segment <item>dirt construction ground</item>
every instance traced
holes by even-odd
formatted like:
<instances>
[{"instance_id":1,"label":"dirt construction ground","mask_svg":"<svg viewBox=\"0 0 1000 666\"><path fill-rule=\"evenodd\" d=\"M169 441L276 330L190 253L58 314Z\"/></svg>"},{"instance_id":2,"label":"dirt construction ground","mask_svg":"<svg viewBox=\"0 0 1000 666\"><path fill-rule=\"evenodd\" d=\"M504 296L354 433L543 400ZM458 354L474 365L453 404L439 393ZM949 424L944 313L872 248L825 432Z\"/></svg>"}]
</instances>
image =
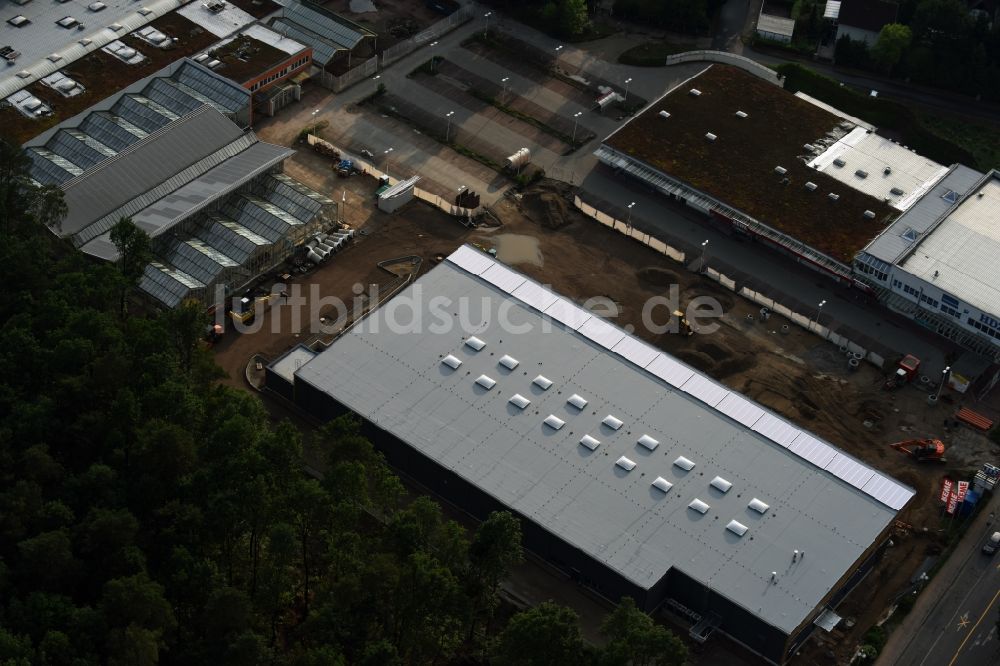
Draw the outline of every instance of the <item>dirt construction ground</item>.
<instances>
[{"instance_id":1,"label":"dirt construction ground","mask_svg":"<svg viewBox=\"0 0 1000 666\"><path fill-rule=\"evenodd\" d=\"M844 664L864 631L874 623L895 595L907 586L914 571L927 556L939 552L940 507L935 495L943 473L963 473L995 459L995 445L967 428L945 430L943 424L956 408L948 399L928 408L926 394L911 386L892 392L882 391L883 371L867 365L849 375L845 356L839 350L794 326L782 334L783 319L772 317L765 323L747 319L758 307L667 258L583 216L565 201L566 185L546 182L522 196L505 198L492 208L500 225L466 229L455 220L415 201L391 217L374 210L371 194L375 183L362 177L340 180L310 167L317 157L303 150L289 164L289 173L340 201L347 189L346 220L358 229L357 243L299 282L318 285L320 296L337 296L350 302L353 285L387 284L395 277L376 267L377 262L407 255L421 255L423 272L435 266L434 256L447 254L466 241L498 249L498 258L581 303L596 296L605 308L615 305L618 326L632 325L640 336L918 490L916 497L898 518L915 529L901 530L883 561L837 610L843 616L854 620L853 629L840 629L806 643L801 664ZM716 298L724 312L719 330L711 335L650 335L641 324L642 305L653 296L666 296L671 284L679 284L682 307L697 295ZM261 332L250 335L231 334L217 346L217 358L234 385L243 386L243 369L256 352L272 359L307 336L291 329L287 312L265 314ZM922 466L888 447L888 443L916 437L940 437L948 446L948 464ZM272 318L282 317L278 332L272 332ZM703 663L722 663L705 653Z\"/></svg>"}]
</instances>

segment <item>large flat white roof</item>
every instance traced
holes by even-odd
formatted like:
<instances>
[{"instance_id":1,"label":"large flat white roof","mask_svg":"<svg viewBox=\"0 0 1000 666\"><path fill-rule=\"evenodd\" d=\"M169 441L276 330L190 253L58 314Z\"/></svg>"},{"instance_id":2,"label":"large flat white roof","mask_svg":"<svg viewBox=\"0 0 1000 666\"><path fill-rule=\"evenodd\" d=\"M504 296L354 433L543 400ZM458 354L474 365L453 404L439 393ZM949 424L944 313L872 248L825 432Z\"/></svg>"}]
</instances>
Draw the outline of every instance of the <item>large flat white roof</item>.
<instances>
[{"instance_id":1,"label":"large flat white roof","mask_svg":"<svg viewBox=\"0 0 1000 666\"><path fill-rule=\"evenodd\" d=\"M994 316L1000 315L1000 272L997 267L1000 256L1000 175L995 170L984 178L977 187L972 188L965 197L938 225L931 230L899 265L905 271L939 287L960 300Z\"/></svg>"},{"instance_id":2,"label":"large flat white roof","mask_svg":"<svg viewBox=\"0 0 1000 666\"><path fill-rule=\"evenodd\" d=\"M855 189L885 201L898 210L905 211L918 200L948 173L949 169L902 146L862 127L857 127L831 145L821 154L809 162L810 166Z\"/></svg>"},{"instance_id":3,"label":"large flat white roof","mask_svg":"<svg viewBox=\"0 0 1000 666\"><path fill-rule=\"evenodd\" d=\"M913 491L470 246L464 246L295 372L296 381L311 385L622 576L648 590L673 567L787 633L803 623L895 517ZM696 497L710 506L705 512L688 508ZM744 534L726 528L734 520L747 528ZM809 554L793 563L795 549Z\"/></svg>"},{"instance_id":4,"label":"large flat white roof","mask_svg":"<svg viewBox=\"0 0 1000 666\"><path fill-rule=\"evenodd\" d=\"M243 27L253 23L256 19L248 13L228 2L225 3L225 8L218 12L211 12L207 6L208 2L193 2L177 12L218 37L227 37Z\"/></svg>"}]
</instances>

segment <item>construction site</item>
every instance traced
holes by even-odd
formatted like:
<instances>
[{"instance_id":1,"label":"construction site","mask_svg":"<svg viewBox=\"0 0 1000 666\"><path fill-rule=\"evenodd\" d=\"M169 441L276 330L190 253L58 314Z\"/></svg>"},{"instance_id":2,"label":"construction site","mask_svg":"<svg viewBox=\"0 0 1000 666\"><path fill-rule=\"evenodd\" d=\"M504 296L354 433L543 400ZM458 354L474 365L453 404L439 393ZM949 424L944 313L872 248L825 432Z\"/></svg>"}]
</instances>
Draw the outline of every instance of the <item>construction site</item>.
<instances>
[{"instance_id":1,"label":"construction site","mask_svg":"<svg viewBox=\"0 0 1000 666\"><path fill-rule=\"evenodd\" d=\"M848 621L803 646L804 663L846 664L865 630L880 621L921 570L927 570L947 547L952 534L938 495L942 477L970 478L983 463L994 461L996 446L982 433L954 420L960 397L946 389L931 407L927 395L936 391L936 384L910 377L889 389L901 359L892 359L883 370L864 363L851 373L843 351L775 315L762 319L757 305L635 241L594 222L575 208L569 185L548 180L498 201L474 229L418 201L388 216L374 206L377 180L365 177L338 178L328 158L304 149L286 163L286 173L339 202L341 217L356 233L350 245L311 273L289 279L286 284L316 285L318 297L337 297L350 304L360 286L380 285L390 292L407 270L423 273L465 242L496 252L496 258L570 298L586 305L649 342L917 490L915 498L901 511L887 555L836 612ZM246 388L255 363L266 363L301 343L316 339L305 320L296 331L286 309L264 310L259 330L251 334L227 334L215 344L216 357L232 384ZM718 330L710 335L650 334L642 324L643 305L652 297L669 295L672 284L678 286L681 310L697 297L715 298L723 312ZM912 455L891 445L920 439L941 440L947 455ZM995 397L975 409L995 418L998 405ZM378 264L405 256L404 269Z\"/></svg>"}]
</instances>

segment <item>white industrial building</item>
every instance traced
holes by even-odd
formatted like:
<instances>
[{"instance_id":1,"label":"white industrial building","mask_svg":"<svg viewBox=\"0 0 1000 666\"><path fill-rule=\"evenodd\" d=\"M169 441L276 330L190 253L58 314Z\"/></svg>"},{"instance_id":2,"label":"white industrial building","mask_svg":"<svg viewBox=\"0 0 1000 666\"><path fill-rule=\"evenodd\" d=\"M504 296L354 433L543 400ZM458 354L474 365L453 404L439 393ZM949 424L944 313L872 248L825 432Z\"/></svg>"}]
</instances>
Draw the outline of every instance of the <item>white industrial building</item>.
<instances>
[{"instance_id":1,"label":"white industrial building","mask_svg":"<svg viewBox=\"0 0 1000 666\"><path fill-rule=\"evenodd\" d=\"M967 167L956 165L855 258L855 270L878 290L879 296L887 305L915 319L935 331L996 362L1000 362L1000 272L996 269L1000 255L1000 174L995 170L985 175Z\"/></svg>"}]
</instances>

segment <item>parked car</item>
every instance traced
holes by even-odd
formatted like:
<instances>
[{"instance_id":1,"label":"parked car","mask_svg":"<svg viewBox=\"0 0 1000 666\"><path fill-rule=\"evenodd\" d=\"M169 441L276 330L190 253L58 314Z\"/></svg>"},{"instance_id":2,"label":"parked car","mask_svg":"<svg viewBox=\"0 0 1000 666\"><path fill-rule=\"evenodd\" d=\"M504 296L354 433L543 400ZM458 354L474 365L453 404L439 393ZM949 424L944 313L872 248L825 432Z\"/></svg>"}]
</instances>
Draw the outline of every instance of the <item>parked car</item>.
<instances>
[{"instance_id":1,"label":"parked car","mask_svg":"<svg viewBox=\"0 0 1000 666\"><path fill-rule=\"evenodd\" d=\"M993 555L1000 547L1000 530L992 534L982 548L982 552L988 555Z\"/></svg>"}]
</instances>

